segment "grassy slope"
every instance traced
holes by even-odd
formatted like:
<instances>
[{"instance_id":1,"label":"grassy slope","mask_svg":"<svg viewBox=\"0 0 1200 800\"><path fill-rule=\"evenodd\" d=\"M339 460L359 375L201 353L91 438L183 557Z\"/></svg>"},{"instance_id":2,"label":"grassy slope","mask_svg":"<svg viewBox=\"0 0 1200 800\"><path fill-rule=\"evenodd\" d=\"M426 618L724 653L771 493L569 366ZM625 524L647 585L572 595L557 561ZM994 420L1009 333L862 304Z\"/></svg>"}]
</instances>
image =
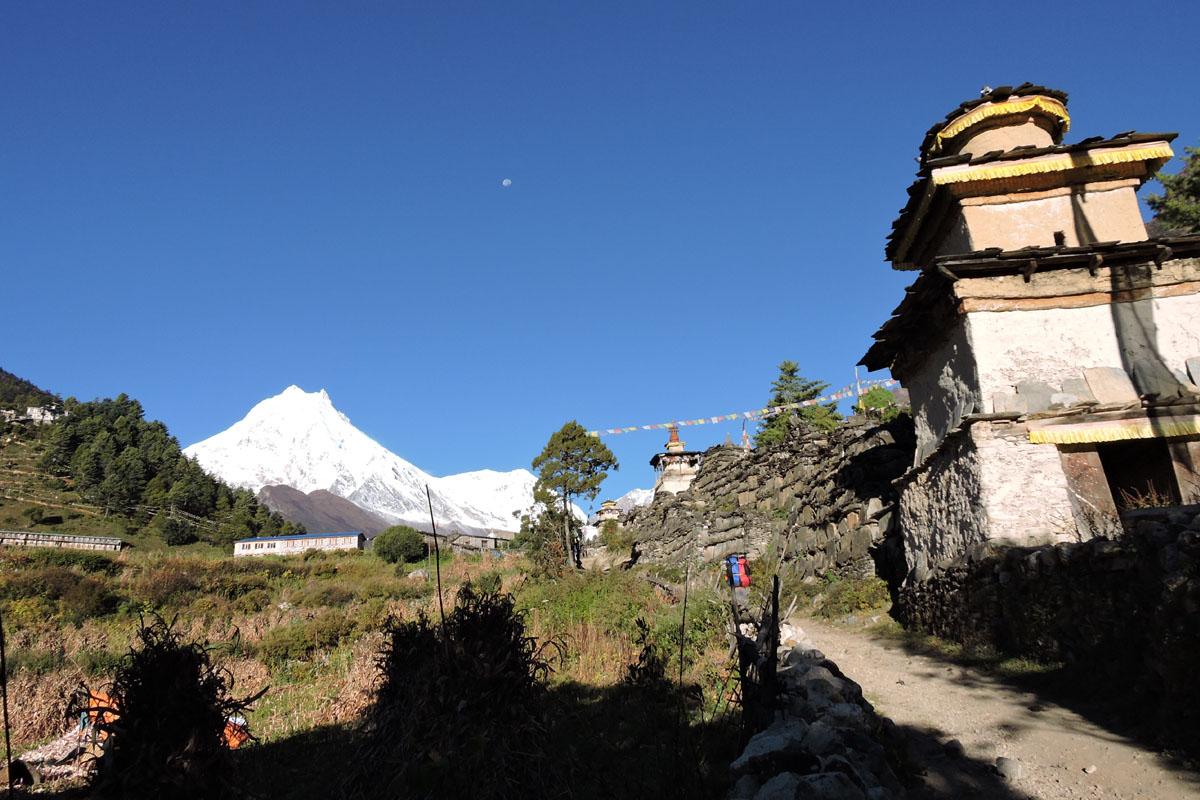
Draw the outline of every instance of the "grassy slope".
<instances>
[{"instance_id":1,"label":"grassy slope","mask_svg":"<svg viewBox=\"0 0 1200 800\"><path fill-rule=\"evenodd\" d=\"M249 758L264 791L295 779L296 797L323 796L328 790L306 773L310 747L322 748L351 729L370 699L382 627L389 615L407 619L437 610L433 581L406 577L409 571L432 563L397 568L366 552L233 560L224 550L203 543L168 548L159 536L142 532L126 519L105 516L82 501L67 481L45 475L37 467L42 447L35 434L0 437L0 528L116 536L133 545L118 556L0 548L0 609L9 637L13 735L18 752L64 732L66 697L79 683L94 687L106 683L118 658L128 649L142 617L155 613L172 620L194 640L210 642L235 681L234 694L245 695L270 687L248 718L253 731L260 738L263 758ZM590 762L592 771L606 773L606 792L624 793L610 781L656 772L667 746L659 728L676 720L676 707L628 709L631 701L620 681L641 650L636 619L643 616L673 678L678 675L680 604L634 572L576 573L552 580L531 578L523 557L443 557L442 574L447 608L462 581L482 581L512 593L537 639L559 638L566 646L552 679L554 701L560 708L561 758ZM715 574L697 576L689 602L685 680L704 691L690 712L697 731L715 728L700 719L729 680L730 661L723 633L728 601L713 589L719 579ZM723 735L706 735L706 748L725 746L728 718L715 724ZM47 519L33 525L28 513L37 508ZM665 575L676 584L683 576Z\"/></svg>"},{"instance_id":2,"label":"grassy slope","mask_svg":"<svg viewBox=\"0 0 1200 800\"><path fill-rule=\"evenodd\" d=\"M337 731L351 727L369 700L381 628L389 614L408 619L420 613L437 614L434 581L408 577L407 572L426 563L397 568L366 552L244 559L216 558L211 552L134 548L115 557L65 554L60 551L0 549L0 604L10 641L14 735L19 750L62 733L66 693L80 683L101 686L133 638L141 614L156 613L171 619L193 639L211 642L235 680L235 694L249 694L270 686L248 719L265 746L286 748L331 726ZM513 593L537 638L562 637L567 651L552 679L558 698L572 709L569 721L587 741L611 739L614 745L636 752L639 733L626 730L627 720L607 707L618 702L613 692L638 653L636 617L645 617L668 660L668 675L677 675L679 606L632 572L581 573L554 580L531 580L523 557L511 555L501 559L480 556L444 558L442 573L448 606L462 581L494 583ZM703 686L710 711L718 685L728 678L728 655L722 634L725 602L712 590L694 589L690 599L687 680Z\"/></svg>"}]
</instances>

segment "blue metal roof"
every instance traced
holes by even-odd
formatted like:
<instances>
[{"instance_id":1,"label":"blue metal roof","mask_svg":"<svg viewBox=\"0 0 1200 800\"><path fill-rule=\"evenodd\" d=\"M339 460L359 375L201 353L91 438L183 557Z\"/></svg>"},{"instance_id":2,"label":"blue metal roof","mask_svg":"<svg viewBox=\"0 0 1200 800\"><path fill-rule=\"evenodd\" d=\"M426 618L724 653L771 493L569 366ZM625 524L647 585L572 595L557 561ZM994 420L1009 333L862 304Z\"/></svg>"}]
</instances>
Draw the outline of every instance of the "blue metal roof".
<instances>
[{"instance_id":1,"label":"blue metal roof","mask_svg":"<svg viewBox=\"0 0 1200 800\"><path fill-rule=\"evenodd\" d=\"M294 535L263 537L254 537L238 540L234 543L259 542L289 540L297 540L334 537L362 536L362 531L352 531L350 532L337 532Z\"/></svg>"}]
</instances>

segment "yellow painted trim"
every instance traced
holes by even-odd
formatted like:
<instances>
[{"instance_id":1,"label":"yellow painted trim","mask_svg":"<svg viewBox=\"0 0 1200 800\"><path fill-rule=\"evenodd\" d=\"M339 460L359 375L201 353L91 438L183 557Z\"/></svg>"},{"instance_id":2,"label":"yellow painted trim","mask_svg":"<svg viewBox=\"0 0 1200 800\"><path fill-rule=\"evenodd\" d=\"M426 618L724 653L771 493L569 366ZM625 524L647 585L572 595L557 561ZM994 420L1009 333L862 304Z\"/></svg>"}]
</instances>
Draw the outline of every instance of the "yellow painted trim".
<instances>
[{"instance_id":1,"label":"yellow painted trim","mask_svg":"<svg viewBox=\"0 0 1200 800\"><path fill-rule=\"evenodd\" d=\"M1076 168L1107 165L1172 158L1174 154L1169 145L1163 144L1123 150L1094 151L1077 154L1065 154L1041 160L981 166L955 171L947 171L952 168L934 171L931 180L936 186L976 181L1008 179L1030 175L1065 171Z\"/></svg>"},{"instance_id":2,"label":"yellow painted trim","mask_svg":"<svg viewBox=\"0 0 1200 800\"><path fill-rule=\"evenodd\" d=\"M944 141L954 138L969 128L991 117L1025 113L1036 108L1059 118L1063 125L1063 132L1069 131L1070 125L1070 118L1066 108L1062 103L1052 98L1043 96L1031 97L981 105L951 122L936 134L933 151L939 150Z\"/></svg>"},{"instance_id":3,"label":"yellow painted trim","mask_svg":"<svg viewBox=\"0 0 1200 800\"><path fill-rule=\"evenodd\" d=\"M1169 418L1147 418L1074 424L1053 425L1029 430L1028 437L1032 444L1076 444L1099 443L1127 440L1200 436L1200 416Z\"/></svg>"}]
</instances>

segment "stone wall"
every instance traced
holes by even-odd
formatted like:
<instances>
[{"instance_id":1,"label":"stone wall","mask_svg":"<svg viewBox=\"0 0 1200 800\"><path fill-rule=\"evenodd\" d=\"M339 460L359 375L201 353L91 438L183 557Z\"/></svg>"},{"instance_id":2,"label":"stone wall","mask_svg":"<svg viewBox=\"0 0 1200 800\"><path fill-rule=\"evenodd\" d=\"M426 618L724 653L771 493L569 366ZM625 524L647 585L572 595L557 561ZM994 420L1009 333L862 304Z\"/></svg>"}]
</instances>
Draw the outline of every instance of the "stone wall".
<instances>
[{"instance_id":1,"label":"stone wall","mask_svg":"<svg viewBox=\"0 0 1200 800\"><path fill-rule=\"evenodd\" d=\"M640 561L670 561L694 554L712 562L732 552L745 552L758 558L771 550L795 563L802 576L833 571L868 574L875 571L877 560L901 561L895 510L897 498L892 482L911 464L913 452L912 424L907 416L886 424L855 416L831 432L805 430L778 447L746 451L736 447L716 447L707 452L700 473L688 491L656 497L650 505L633 511L624 524L634 537Z\"/></svg>"},{"instance_id":2,"label":"stone wall","mask_svg":"<svg viewBox=\"0 0 1200 800\"><path fill-rule=\"evenodd\" d=\"M920 463L939 448L946 437L958 429L963 418L983 409L967 317L957 320L944 335L944 340L916 367L912 368L901 378L910 395L917 442L916 463Z\"/></svg>"},{"instance_id":3,"label":"stone wall","mask_svg":"<svg viewBox=\"0 0 1200 800\"><path fill-rule=\"evenodd\" d=\"M861 687L846 676L804 637L803 632L786 624L781 627L778 676L781 693L773 725L755 734L730 766L734 785L729 800L770 800L801 797L842 798L846 800L887 800L906 796L893 764L898 749L887 725L863 697Z\"/></svg>"},{"instance_id":4,"label":"stone wall","mask_svg":"<svg viewBox=\"0 0 1200 800\"><path fill-rule=\"evenodd\" d=\"M1142 700L1146 722L1193 752L1200 752L1200 683L1195 680L1196 665L1200 663L1200 517L1195 509L1154 515L1144 511L1130 533L1118 538L1032 547L1013 547L977 555L923 582L909 584L899 590L894 613L904 625L967 644L988 644L1010 654L1082 665L1090 676Z\"/></svg>"},{"instance_id":5,"label":"stone wall","mask_svg":"<svg viewBox=\"0 0 1200 800\"><path fill-rule=\"evenodd\" d=\"M903 535L907 579L918 582L950 565L973 548L991 542L1042 544L1079 538L1073 502L1057 447L1030 443L1025 423L1011 420L974 420L944 439L939 449L900 480L900 525Z\"/></svg>"}]
</instances>

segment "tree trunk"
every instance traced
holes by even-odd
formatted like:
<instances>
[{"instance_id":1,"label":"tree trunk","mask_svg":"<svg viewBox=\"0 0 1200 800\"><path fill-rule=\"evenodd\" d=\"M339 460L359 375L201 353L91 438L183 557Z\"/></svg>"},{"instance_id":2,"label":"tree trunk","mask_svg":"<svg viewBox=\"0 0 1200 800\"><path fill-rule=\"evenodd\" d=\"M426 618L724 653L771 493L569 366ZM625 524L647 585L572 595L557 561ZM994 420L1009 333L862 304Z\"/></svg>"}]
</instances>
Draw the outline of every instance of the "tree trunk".
<instances>
[{"instance_id":1,"label":"tree trunk","mask_svg":"<svg viewBox=\"0 0 1200 800\"><path fill-rule=\"evenodd\" d=\"M564 552L568 567L574 566L574 559L571 544L571 540L569 526L569 493L564 491L563 505L564 509L564 523L563 536Z\"/></svg>"}]
</instances>

